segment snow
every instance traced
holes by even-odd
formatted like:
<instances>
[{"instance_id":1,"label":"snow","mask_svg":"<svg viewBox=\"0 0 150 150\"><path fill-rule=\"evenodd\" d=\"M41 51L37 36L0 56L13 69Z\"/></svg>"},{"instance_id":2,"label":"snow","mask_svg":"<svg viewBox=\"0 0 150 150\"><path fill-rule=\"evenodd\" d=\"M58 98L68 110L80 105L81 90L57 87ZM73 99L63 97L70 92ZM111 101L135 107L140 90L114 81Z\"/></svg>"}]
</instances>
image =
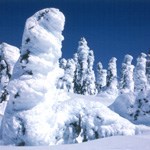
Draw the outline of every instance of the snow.
<instances>
[{"instance_id":1,"label":"snow","mask_svg":"<svg viewBox=\"0 0 150 150\"><path fill-rule=\"evenodd\" d=\"M97 73L96 84L98 92L99 93L103 91L105 86L106 86L106 84L107 70L102 68L104 67L103 66L101 62L100 61L97 65Z\"/></svg>"},{"instance_id":2,"label":"snow","mask_svg":"<svg viewBox=\"0 0 150 150\"><path fill-rule=\"evenodd\" d=\"M7 84L9 83L13 70L14 66L18 59L20 54L20 50L16 47L13 46L6 43L2 43L1 45L0 43L0 114L3 115L6 107L9 95L7 89Z\"/></svg>"},{"instance_id":3,"label":"snow","mask_svg":"<svg viewBox=\"0 0 150 150\"><path fill-rule=\"evenodd\" d=\"M117 58L113 57L112 57L109 62L108 64L107 77L106 92L111 94L112 95L116 95L117 97L118 93L118 87L117 72L117 63L116 65Z\"/></svg>"},{"instance_id":4,"label":"snow","mask_svg":"<svg viewBox=\"0 0 150 150\"><path fill-rule=\"evenodd\" d=\"M76 68L75 61L72 59L68 59L65 65L65 61L63 58L61 61L62 65L61 63L61 68L65 69L64 70L64 76L60 78L59 79L57 84L57 88L60 89L64 89L65 91L72 92L73 94L74 90L74 82L73 84L74 78L74 73Z\"/></svg>"},{"instance_id":5,"label":"snow","mask_svg":"<svg viewBox=\"0 0 150 150\"><path fill-rule=\"evenodd\" d=\"M101 147L103 149L131 149L137 149L147 145L150 138L150 127L144 125L150 125L150 115L149 106L150 92L148 88L144 88L147 82L144 70L146 69L146 55L142 53L140 57L137 60L137 65L135 71L137 73L137 77L135 78L138 89L134 94L133 90L133 86L129 85L131 88L128 92L119 93L116 62L118 60L114 57L109 61L107 76L107 84L103 92L101 92L96 96L90 96L87 94L96 94L95 81L95 77L93 68L94 60L94 53L87 45L85 38L81 38L79 45L77 54L74 55L74 59L69 59L68 61L62 60L62 69L59 65L59 60L61 57L61 50L63 37L62 32L64 28L65 18L63 14L58 9L52 8L48 8L39 11L29 18L26 22L22 41L21 54L14 68L11 80L7 85L7 89L9 92L9 100L4 115L0 114L0 121L1 125L0 132L0 145L33 146L45 146L65 144L81 143L86 141L95 140L91 142L76 145L60 146L50 147L56 149L97 149L97 147ZM66 88L71 87L71 91L73 91L73 86L71 85L74 80L74 72L76 72L76 78L79 84L77 88L81 94L85 94L86 96L68 93L63 89L57 89L58 80L61 79L69 80L70 83L67 83ZM133 72L133 66L131 65L132 57L127 55L124 63L127 68ZM106 72L103 68L104 78L106 77ZM132 81L132 74L127 78ZM140 141L144 141L135 145L135 142ZM139 77L141 79L142 83L138 81ZM134 141L130 144L126 144L130 141ZM63 71L64 66L68 69ZM13 148L10 146L2 148ZM138 134L144 134L142 135L134 136ZM126 141L123 144L121 140ZM109 138L105 137L116 136ZM97 140L99 138L106 138ZM47 149L48 147L43 147ZM65 75L63 76L64 71Z\"/></svg>"},{"instance_id":6,"label":"snow","mask_svg":"<svg viewBox=\"0 0 150 150\"><path fill-rule=\"evenodd\" d=\"M10 45L6 43L2 43L1 45L0 43L0 55L2 58L2 60L6 61L9 66L9 70L10 68L9 72L12 74L13 69L15 64L18 59L20 54L19 55L20 51L17 47Z\"/></svg>"},{"instance_id":7,"label":"snow","mask_svg":"<svg viewBox=\"0 0 150 150\"><path fill-rule=\"evenodd\" d=\"M147 91L142 91L138 93L128 92L129 93L120 94L116 99L109 107L114 111L123 117L129 120L135 124L144 124L149 126L150 124L150 114L149 110L150 106L150 100L149 102L150 97L149 90L145 90Z\"/></svg>"},{"instance_id":8,"label":"snow","mask_svg":"<svg viewBox=\"0 0 150 150\"><path fill-rule=\"evenodd\" d=\"M133 57L131 55L127 54L126 56L125 54L124 60L122 64L121 72L120 87L120 92L122 93L126 93L131 91L132 93L134 90L134 85L133 74L134 66L130 63L132 63Z\"/></svg>"},{"instance_id":9,"label":"snow","mask_svg":"<svg viewBox=\"0 0 150 150\"><path fill-rule=\"evenodd\" d=\"M65 18L63 14L57 9L52 8L48 9L48 8L40 11L36 13L28 19L27 19L23 36L22 44L21 49L21 54L19 59L14 68L12 79L9 84L7 88L10 92L10 96L2 122L1 131L1 135L3 140L5 144L9 144L24 145L24 141L33 145L37 143L43 145L43 144L48 145L49 143L50 128L48 127L51 121L51 108L53 104L57 101L58 93L55 86L57 79L62 75L62 71L59 67L58 59L61 57L61 43L63 39L62 32L64 26ZM44 130L40 130L42 126Z\"/></svg>"},{"instance_id":10,"label":"snow","mask_svg":"<svg viewBox=\"0 0 150 150\"><path fill-rule=\"evenodd\" d=\"M142 53L141 54L137 59L137 63L134 71L134 75L135 89L136 92L143 91L147 89L147 83L146 68L146 54Z\"/></svg>"},{"instance_id":11,"label":"snow","mask_svg":"<svg viewBox=\"0 0 150 150\"><path fill-rule=\"evenodd\" d=\"M67 62L67 60L63 58L61 59L60 60L60 65L59 63L60 68L65 69Z\"/></svg>"},{"instance_id":12,"label":"snow","mask_svg":"<svg viewBox=\"0 0 150 150\"><path fill-rule=\"evenodd\" d=\"M150 51L147 56L146 65L146 74L148 82L149 85L150 83Z\"/></svg>"},{"instance_id":13,"label":"snow","mask_svg":"<svg viewBox=\"0 0 150 150\"><path fill-rule=\"evenodd\" d=\"M95 76L93 68L94 60L94 54L92 50L88 47L86 39L84 37L80 39L78 46L77 54L74 55L74 59L76 63L76 67L74 81L74 93L76 93L86 95L95 95L97 92L95 84Z\"/></svg>"},{"instance_id":14,"label":"snow","mask_svg":"<svg viewBox=\"0 0 150 150\"><path fill-rule=\"evenodd\" d=\"M69 144L65 145L51 146L46 146L28 147L22 147L4 146L0 146L0 149L5 150L50 150L48 149L55 150L91 150L95 150L99 149L106 150L142 150L144 147L144 150L149 150L150 146L150 134L145 135L131 136L117 136L100 139L92 141L79 144Z\"/></svg>"},{"instance_id":15,"label":"snow","mask_svg":"<svg viewBox=\"0 0 150 150\"><path fill-rule=\"evenodd\" d=\"M60 98L65 97L65 101L59 98L52 107L48 106L51 104L47 101L39 104L35 107L31 109L16 113L12 121L9 115L4 117L10 118L10 126L13 120L13 125L15 126L11 127L11 131L7 131L7 127L3 134L7 134L11 135L13 131L19 127L21 131L17 134L19 141L22 140L24 141L26 145L52 145L59 144L80 143L86 141L93 140L97 138L102 138L110 136L125 135L132 135L139 134L146 130L150 132L150 128L143 126L137 126L125 119L120 117L119 115L113 112L108 108L100 103L99 101L95 99L90 96L77 96L77 94L69 94L67 99L66 94ZM60 96L64 90L59 90L59 93L56 93ZM20 134L24 131L25 133L24 135ZM9 142L9 138L7 138L7 142ZM12 144L16 144L14 140ZM41 129L42 126L42 131Z\"/></svg>"}]
</instances>

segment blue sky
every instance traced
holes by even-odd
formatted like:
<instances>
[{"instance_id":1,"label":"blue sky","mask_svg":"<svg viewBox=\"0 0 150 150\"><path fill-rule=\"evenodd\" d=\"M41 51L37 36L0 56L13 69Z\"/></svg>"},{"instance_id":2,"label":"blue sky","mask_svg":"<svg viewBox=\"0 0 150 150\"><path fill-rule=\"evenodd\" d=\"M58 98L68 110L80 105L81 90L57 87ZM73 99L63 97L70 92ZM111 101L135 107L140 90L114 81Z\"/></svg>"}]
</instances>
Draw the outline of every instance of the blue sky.
<instances>
[{"instance_id":1,"label":"blue sky","mask_svg":"<svg viewBox=\"0 0 150 150\"><path fill-rule=\"evenodd\" d=\"M21 40L26 19L32 15L37 11L44 8L51 7L55 7L60 9L64 14L66 18L65 30L64 30L63 34L65 38L63 42L63 57L68 58L72 57L77 50L78 42L83 35L87 39L89 47L94 50L95 56L95 63L101 61L106 69L109 60L113 55L118 59L118 63L119 69L125 54L131 54L134 58L134 64L137 56L142 52L147 53L150 48L150 0L0 0L0 42L6 42L15 46L20 47L21 45Z\"/></svg>"}]
</instances>

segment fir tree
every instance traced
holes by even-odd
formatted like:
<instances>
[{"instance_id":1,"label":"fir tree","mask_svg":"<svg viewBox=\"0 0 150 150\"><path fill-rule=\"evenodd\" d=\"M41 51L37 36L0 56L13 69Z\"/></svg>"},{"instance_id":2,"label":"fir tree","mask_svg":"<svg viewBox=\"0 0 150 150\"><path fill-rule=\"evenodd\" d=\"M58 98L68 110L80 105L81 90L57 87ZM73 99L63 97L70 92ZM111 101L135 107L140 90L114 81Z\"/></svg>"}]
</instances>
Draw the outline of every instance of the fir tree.
<instances>
[{"instance_id":1,"label":"fir tree","mask_svg":"<svg viewBox=\"0 0 150 150\"><path fill-rule=\"evenodd\" d=\"M95 74L93 69L94 61L94 54L92 50L89 51L88 59L88 63L87 76L85 82L85 88L86 86L85 93L83 94L88 95L95 95L97 92L95 82Z\"/></svg>"},{"instance_id":2,"label":"fir tree","mask_svg":"<svg viewBox=\"0 0 150 150\"><path fill-rule=\"evenodd\" d=\"M88 59L89 47L87 45L87 40L86 42L85 38L81 38L81 40L79 42L77 53L78 62L77 63L77 67L75 81L75 85L74 89L75 93L81 94L85 94L85 93L87 89L85 87L85 80L87 75L88 63Z\"/></svg>"},{"instance_id":3,"label":"fir tree","mask_svg":"<svg viewBox=\"0 0 150 150\"><path fill-rule=\"evenodd\" d=\"M112 89L117 90L118 88L117 72L117 67L116 63L117 59L114 57L112 57L109 62L108 64L107 77L107 85L106 83L107 89Z\"/></svg>"},{"instance_id":4,"label":"fir tree","mask_svg":"<svg viewBox=\"0 0 150 150\"><path fill-rule=\"evenodd\" d=\"M20 54L19 53L19 49L16 47L10 45L6 43L2 43L1 45L0 43L0 103L4 101L7 101L8 99L9 94L8 93L7 88L7 84L9 83L13 70L14 66L18 59ZM13 54L13 58L12 56Z\"/></svg>"},{"instance_id":5,"label":"fir tree","mask_svg":"<svg viewBox=\"0 0 150 150\"><path fill-rule=\"evenodd\" d=\"M74 92L80 94L87 95L91 95L96 94L95 79L95 75L93 70L94 56L93 51L88 47L87 42L85 39L86 38L81 38L80 42L79 40L79 44L78 48L77 53L74 57L74 58L76 61L76 68L74 82Z\"/></svg>"},{"instance_id":6,"label":"fir tree","mask_svg":"<svg viewBox=\"0 0 150 150\"><path fill-rule=\"evenodd\" d=\"M76 52L73 57L73 59L75 63L76 69L75 67L74 78L73 82L74 84L74 93L78 93L78 85L77 80L78 82L77 78L78 80L78 74L79 66L78 59L78 55Z\"/></svg>"},{"instance_id":7,"label":"fir tree","mask_svg":"<svg viewBox=\"0 0 150 150\"><path fill-rule=\"evenodd\" d=\"M76 65L78 62L78 54L76 53L73 55L73 59Z\"/></svg>"},{"instance_id":8,"label":"fir tree","mask_svg":"<svg viewBox=\"0 0 150 150\"><path fill-rule=\"evenodd\" d=\"M147 83L146 70L146 54L142 53L141 54L137 59L137 63L134 71L134 75L135 89L136 92L143 91L145 91L147 87Z\"/></svg>"},{"instance_id":9,"label":"fir tree","mask_svg":"<svg viewBox=\"0 0 150 150\"><path fill-rule=\"evenodd\" d=\"M133 59L133 58L132 56L127 54L126 56L125 54L124 60L122 64L121 73L120 88L121 92L126 92L130 91L132 92L134 91L134 87L133 72L134 66L131 64Z\"/></svg>"},{"instance_id":10,"label":"fir tree","mask_svg":"<svg viewBox=\"0 0 150 150\"><path fill-rule=\"evenodd\" d=\"M73 59L68 59L66 65L64 72L64 76L59 79L57 87L59 89L63 89L69 92L72 92L73 93L74 86L73 79L74 81L74 77L75 67L76 69L75 63Z\"/></svg>"},{"instance_id":11,"label":"fir tree","mask_svg":"<svg viewBox=\"0 0 150 150\"><path fill-rule=\"evenodd\" d=\"M63 59L60 59L59 67L63 69L65 69L67 62L67 60L65 58L61 58Z\"/></svg>"},{"instance_id":12,"label":"fir tree","mask_svg":"<svg viewBox=\"0 0 150 150\"><path fill-rule=\"evenodd\" d=\"M97 65L97 75L96 86L99 94L102 90L103 90L106 85L106 84L107 70L103 69L103 66L101 62L100 61Z\"/></svg>"},{"instance_id":13,"label":"fir tree","mask_svg":"<svg viewBox=\"0 0 150 150\"><path fill-rule=\"evenodd\" d=\"M146 74L149 86L150 84L150 49L149 52L147 56L146 67Z\"/></svg>"}]
</instances>

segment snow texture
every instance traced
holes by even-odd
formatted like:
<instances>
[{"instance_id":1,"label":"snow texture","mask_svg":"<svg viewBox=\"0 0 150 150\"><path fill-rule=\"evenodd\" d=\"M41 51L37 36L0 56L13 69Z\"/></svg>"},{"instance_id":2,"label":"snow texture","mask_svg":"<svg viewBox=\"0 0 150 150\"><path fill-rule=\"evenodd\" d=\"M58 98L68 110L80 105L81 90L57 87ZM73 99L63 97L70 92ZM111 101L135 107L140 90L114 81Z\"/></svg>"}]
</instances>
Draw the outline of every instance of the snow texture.
<instances>
[{"instance_id":1,"label":"snow texture","mask_svg":"<svg viewBox=\"0 0 150 150\"><path fill-rule=\"evenodd\" d=\"M5 108L9 97L9 94L7 89L7 85L9 82L12 75L13 70L14 66L18 59L20 54L18 48L10 45L6 43L2 43L1 45L0 43L0 114L3 115L4 113Z\"/></svg>"},{"instance_id":2,"label":"snow texture","mask_svg":"<svg viewBox=\"0 0 150 150\"><path fill-rule=\"evenodd\" d=\"M64 76L60 78L59 79L57 84L57 88L59 89L63 89L68 92L72 92L73 94L74 90L74 76L76 68L76 65L73 59L68 59L65 66L64 69ZM64 65L65 60L64 62L63 60L61 67L63 67Z\"/></svg>"},{"instance_id":3,"label":"snow texture","mask_svg":"<svg viewBox=\"0 0 150 150\"><path fill-rule=\"evenodd\" d=\"M77 54L74 55L75 62L77 62L76 67L75 75L74 86L74 92L79 94L88 95L95 95L97 92L95 84L95 75L93 70L94 58L94 54L92 50L88 47L86 39L83 36L79 42L77 53Z\"/></svg>"},{"instance_id":4,"label":"snow texture","mask_svg":"<svg viewBox=\"0 0 150 150\"><path fill-rule=\"evenodd\" d=\"M110 109L103 105L99 102L91 101L88 99L84 100L86 99L73 98L72 96L71 100L66 101L60 105L56 105L56 118L57 118L55 126L56 126L56 131L54 132L56 137L55 138L56 143L54 144L60 144L79 143L105 137L119 135L134 135L139 133L140 132L140 128L139 127L134 125L125 119L120 117L119 115L111 111L110 110Z\"/></svg>"},{"instance_id":5,"label":"snow texture","mask_svg":"<svg viewBox=\"0 0 150 150\"><path fill-rule=\"evenodd\" d=\"M101 62L100 61L97 65L97 77L96 84L98 92L99 93L103 91L104 91L104 89L106 85L107 71L106 69L103 69L103 66Z\"/></svg>"},{"instance_id":6,"label":"snow texture","mask_svg":"<svg viewBox=\"0 0 150 150\"><path fill-rule=\"evenodd\" d=\"M85 38L82 38L79 44L77 55L74 56L74 60L68 60L66 66L65 75L64 77L69 79L71 84L73 80L73 72L75 70L78 82L80 87L75 87L83 90L81 94L85 94L86 96L81 97L71 93L64 92L64 90L56 89L56 85L58 81L63 75L63 70L59 66L59 59L61 56L61 49L62 45L61 43L63 39L62 32L64 27L65 19L64 15L57 9L53 8L48 8L40 11L31 16L26 22L21 49L21 55L14 68L12 78L7 87L10 94L10 98L8 102L4 116L1 123L0 135L1 143L7 145L28 146L64 144L79 143L105 137L121 135L132 135L139 134L145 130L150 131L150 127L134 125L129 121L121 117L121 112L127 119L132 113L126 113L128 110L128 105L131 109L131 104L136 104L137 109L133 109L133 116L135 122L135 119L140 120L139 113L144 116L144 112L146 112L147 124L149 117L149 111L147 112L149 108L149 90L145 93L143 92L138 96L131 92L120 94L114 103L115 97L118 95L118 87L116 64L116 58L112 58L109 63L107 78L107 89L104 93L99 95L101 98L88 96L95 88L91 80L95 81L93 69L94 57L93 51L88 48ZM143 67L143 62L145 62L145 57L142 53L142 57L139 58L137 68ZM108 103L113 103L111 106L111 110L99 101L105 98ZM120 115L112 111L116 109ZM89 87L90 92L85 88ZM77 65L77 70L73 65ZM141 101L138 100L141 95ZM137 115L137 111L138 109L138 117Z\"/></svg>"},{"instance_id":7,"label":"snow texture","mask_svg":"<svg viewBox=\"0 0 150 150\"><path fill-rule=\"evenodd\" d=\"M134 76L135 88L135 92L143 91L147 89L147 84L146 69L146 54L142 53L141 54L137 59L137 63L134 71Z\"/></svg>"},{"instance_id":8,"label":"snow texture","mask_svg":"<svg viewBox=\"0 0 150 150\"><path fill-rule=\"evenodd\" d=\"M62 75L62 71L59 67L58 59L61 57L61 43L63 39L62 32L64 28L65 16L57 9L52 8L48 8L40 11L36 13L26 21L25 29L24 31L21 50L21 55L17 63L14 68L12 79L8 86L8 90L10 91L10 98L2 121L1 132L2 139L3 139L5 144L25 145L24 138L28 137L26 140L30 143L34 143L34 141L42 144L43 140L48 137L49 131L45 130L41 131L40 127L46 130L49 123L48 119L44 117L48 115L49 108L45 111L44 111L48 106L46 108L44 104L48 102L49 107L53 104L57 98L57 91L55 87L56 81ZM42 107L38 111L37 107ZM43 101L44 103L42 106L40 105ZM40 113L42 116L40 119ZM33 120L30 118L35 118ZM38 121L40 122L38 125ZM40 139L36 138L40 137Z\"/></svg>"},{"instance_id":9,"label":"snow texture","mask_svg":"<svg viewBox=\"0 0 150 150\"><path fill-rule=\"evenodd\" d=\"M150 84L150 50L147 56L146 65L146 74L149 86Z\"/></svg>"},{"instance_id":10,"label":"snow texture","mask_svg":"<svg viewBox=\"0 0 150 150\"><path fill-rule=\"evenodd\" d=\"M93 69L94 61L94 54L93 50L91 50L89 51L88 62L87 77L86 82L87 90L85 91L87 91L86 95L96 95L97 93L97 91L95 83L95 74Z\"/></svg>"},{"instance_id":11,"label":"snow texture","mask_svg":"<svg viewBox=\"0 0 150 150\"><path fill-rule=\"evenodd\" d=\"M137 93L131 92L126 93L122 94L119 95L116 99L112 105L110 105L110 108L117 113L123 117L129 120L135 124L141 124L150 125L150 92L149 90L145 90L147 91Z\"/></svg>"},{"instance_id":12,"label":"snow texture","mask_svg":"<svg viewBox=\"0 0 150 150\"><path fill-rule=\"evenodd\" d=\"M66 68L67 60L63 58L61 60L60 58L60 63L59 64L60 68L65 69Z\"/></svg>"},{"instance_id":13,"label":"snow texture","mask_svg":"<svg viewBox=\"0 0 150 150\"><path fill-rule=\"evenodd\" d=\"M134 92L134 83L133 74L134 66L130 63L132 63L133 58L132 56L127 54L126 56L125 54L124 61L122 64L121 75L120 88L121 92Z\"/></svg>"},{"instance_id":14,"label":"snow texture","mask_svg":"<svg viewBox=\"0 0 150 150\"><path fill-rule=\"evenodd\" d=\"M109 62L108 64L107 77L107 82L106 87L107 85L107 90L109 93L118 94L118 87L117 72L117 67L116 63L117 59L114 57L112 57Z\"/></svg>"},{"instance_id":15,"label":"snow texture","mask_svg":"<svg viewBox=\"0 0 150 150\"><path fill-rule=\"evenodd\" d=\"M5 146L1 146L0 149L5 150L50 150L48 149L55 150L96 150L100 149L105 150L142 150L144 147L144 150L149 150L150 144L150 135L148 134L143 134L145 135L133 136L118 136L101 139L88 142L79 144L70 144L66 145L48 146L41 146L23 147Z\"/></svg>"}]
</instances>

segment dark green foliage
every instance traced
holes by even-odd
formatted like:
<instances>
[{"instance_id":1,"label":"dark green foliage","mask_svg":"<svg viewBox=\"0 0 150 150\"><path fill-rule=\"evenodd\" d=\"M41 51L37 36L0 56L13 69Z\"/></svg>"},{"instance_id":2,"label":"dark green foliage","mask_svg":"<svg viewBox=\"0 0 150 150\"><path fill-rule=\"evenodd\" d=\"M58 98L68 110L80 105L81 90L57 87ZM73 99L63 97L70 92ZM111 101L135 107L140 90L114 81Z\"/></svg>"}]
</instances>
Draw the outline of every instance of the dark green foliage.
<instances>
[{"instance_id":1,"label":"dark green foliage","mask_svg":"<svg viewBox=\"0 0 150 150\"><path fill-rule=\"evenodd\" d=\"M25 40L26 44L30 42L30 38L28 38Z\"/></svg>"},{"instance_id":2,"label":"dark green foliage","mask_svg":"<svg viewBox=\"0 0 150 150\"><path fill-rule=\"evenodd\" d=\"M20 96L19 92L17 92L14 96L14 98L16 98Z\"/></svg>"},{"instance_id":3,"label":"dark green foliage","mask_svg":"<svg viewBox=\"0 0 150 150\"><path fill-rule=\"evenodd\" d=\"M20 63L21 61L21 64L24 60L27 64L29 62L28 58L29 58L30 51L28 49L25 54L21 55Z\"/></svg>"},{"instance_id":4,"label":"dark green foliage","mask_svg":"<svg viewBox=\"0 0 150 150\"><path fill-rule=\"evenodd\" d=\"M9 94L6 88L4 88L4 90L2 92L0 99L0 103L4 102L2 101L7 101L8 96Z\"/></svg>"}]
</instances>

